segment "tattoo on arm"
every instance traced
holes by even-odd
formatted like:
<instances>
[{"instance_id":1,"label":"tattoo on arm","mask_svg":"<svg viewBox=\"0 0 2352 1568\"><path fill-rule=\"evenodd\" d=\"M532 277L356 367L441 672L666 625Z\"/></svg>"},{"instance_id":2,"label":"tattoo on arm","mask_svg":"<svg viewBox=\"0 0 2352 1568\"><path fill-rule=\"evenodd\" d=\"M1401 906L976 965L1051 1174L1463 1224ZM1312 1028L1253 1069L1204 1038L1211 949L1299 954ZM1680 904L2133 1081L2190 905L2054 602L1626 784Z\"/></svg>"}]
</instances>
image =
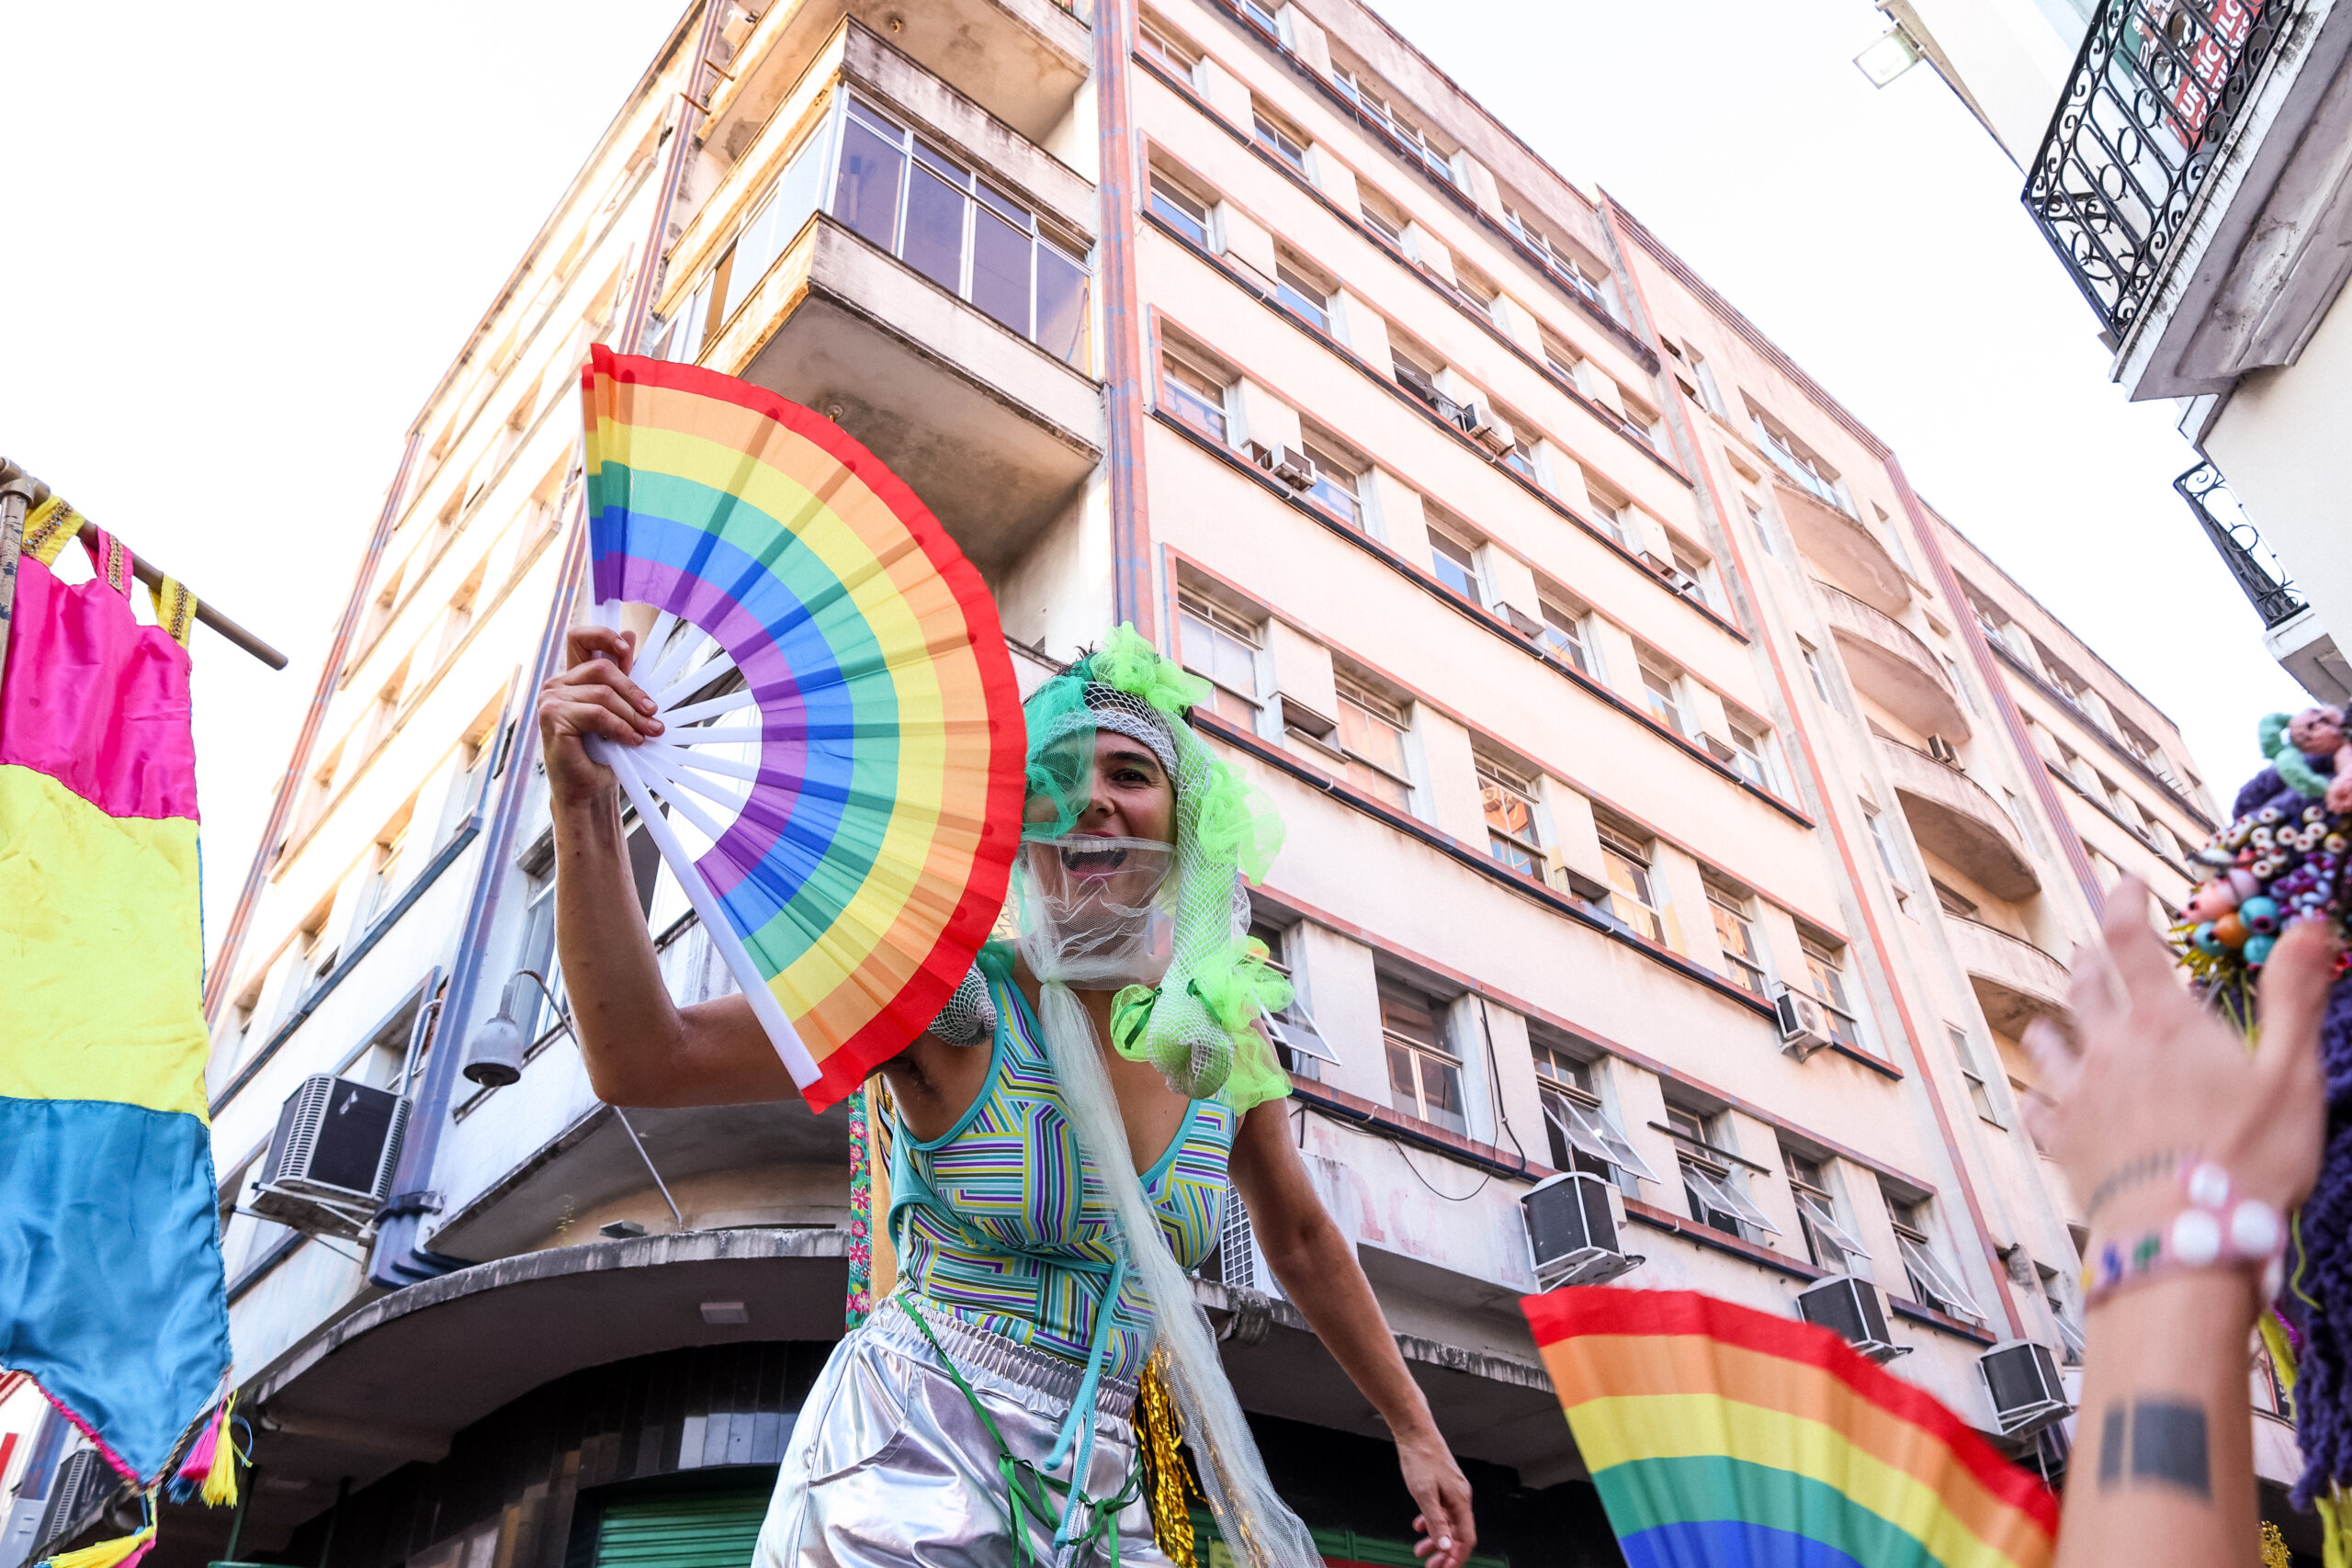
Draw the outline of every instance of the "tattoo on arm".
<instances>
[{"instance_id":1,"label":"tattoo on arm","mask_svg":"<svg viewBox=\"0 0 2352 1568\"><path fill-rule=\"evenodd\" d=\"M2111 1404L2102 1416L2097 1484L2103 1493L2124 1485L2127 1474L2133 1484L2145 1482L2178 1488L2201 1500L2211 1500L2211 1491L2207 1415L2200 1405L2177 1400L2145 1398L2133 1401L2129 1410L2120 1403ZM2128 1464L2126 1453L2127 1427L2129 1437Z\"/></svg>"}]
</instances>

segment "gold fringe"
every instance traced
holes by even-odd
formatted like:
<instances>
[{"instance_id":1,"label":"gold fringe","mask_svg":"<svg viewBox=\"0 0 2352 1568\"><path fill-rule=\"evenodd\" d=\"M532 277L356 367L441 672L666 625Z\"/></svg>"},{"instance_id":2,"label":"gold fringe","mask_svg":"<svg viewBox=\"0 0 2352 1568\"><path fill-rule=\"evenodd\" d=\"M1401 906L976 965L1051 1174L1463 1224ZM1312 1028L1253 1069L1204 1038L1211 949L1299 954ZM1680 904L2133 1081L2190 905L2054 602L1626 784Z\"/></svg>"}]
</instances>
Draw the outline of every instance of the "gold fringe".
<instances>
[{"instance_id":1,"label":"gold fringe","mask_svg":"<svg viewBox=\"0 0 2352 1568\"><path fill-rule=\"evenodd\" d=\"M1193 1488L1182 1444L1182 1433L1173 1398L1165 1380L1166 1351L1155 1348L1143 1371L1136 1407L1136 1429L1145 1468L1146 1499L1159 1545L1176 1568L1195 1568L1195 1536L1187 1495Z\"/></svg>"},{"instance_id":2,"label":"gold fringe","mask_svg":"<svg viewBox=\"0 0 2352 1568\"><path fill-rule=\"evenodd\" d=\"M2264 1568L2290 1568L2291 1559L2290 1550L2284 1540L2278 1526L2266 1519L2260 1522L2261 1558Z\"/></svg>"}]
</instances>

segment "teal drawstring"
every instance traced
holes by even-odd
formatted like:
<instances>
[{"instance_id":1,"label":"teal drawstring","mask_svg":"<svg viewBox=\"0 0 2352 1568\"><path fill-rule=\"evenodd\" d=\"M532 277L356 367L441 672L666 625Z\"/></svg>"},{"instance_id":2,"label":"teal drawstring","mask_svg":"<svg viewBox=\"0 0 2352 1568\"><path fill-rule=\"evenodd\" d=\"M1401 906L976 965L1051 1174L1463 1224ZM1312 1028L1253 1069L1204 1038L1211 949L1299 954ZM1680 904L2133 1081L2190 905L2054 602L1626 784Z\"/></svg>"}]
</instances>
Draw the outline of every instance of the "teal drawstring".
<instances>
[{"instance_id":1,"label":"teal drawstring","mask_svg":"<svg viewBox=\"0 0 2352 1568\"><path fill-rule=\"evenodd\" d=\"M1044 1463L1047 1472L1060 1469L1081 1426L1084 1429L1077 1463L1072 1470L1072 1490L1054 1540L1057 1548L1069 1544L1080 1495L1077 1486L1089 1472L1096 1434L1099 1385L1109 1353L1113 1317L1128 1269L1123 1254L1110 1266L1108 1282L1096 1322L1086 1372L1051 1453ZM1082 1266L1090 1274L1102 1266L1091 1264Z\"/></svg>"},{"instance_id":2,"label":"teal drawstring","mask_svg":"<svg viewBox=\"0 0 2352 1568\"><path fill-rule=\"evenodd\" d=\"M1116 1521L1120 1511L1141 1495L1142 1454L1140 1443L1120 1491L1107 1499L1095 1499L1083 1494L1084 1468L1074 1471L1070 1483L1058 1482L1035 1465L1012 1454L993 1417L944 1349L912 1297L901 1292L900 1303L937 1356L943 1368L966 1398L997 1450L997 1466L1007 1494L1007 1505L998 1509L1012 1538L1020 1568L1030 1568L1029 1525L1053 1519L1055 1512L1047 1493L1059 1491L1069 1497L1054 1540L1057 1550L1068 1545L1094 1546L1106 1541L1110 1568L1120 1568L1120 1547ZM1065 1539L1065 1534L1081 1501L1090 1508L1090 1527L1081 1534ZM1089 1414L1084 1453L1090 1464L1094 1424ZM1090 1371L1089 1389L1098 1383L1102 1357L1098 1354ZM1068 1448L1071 1427L1068 1419L1057 1453ZM1050 1459L1046 1469L1058 1468ZM1074 1402L1072 1415L1081 1407Z\"/></svg>"}]
</instances>

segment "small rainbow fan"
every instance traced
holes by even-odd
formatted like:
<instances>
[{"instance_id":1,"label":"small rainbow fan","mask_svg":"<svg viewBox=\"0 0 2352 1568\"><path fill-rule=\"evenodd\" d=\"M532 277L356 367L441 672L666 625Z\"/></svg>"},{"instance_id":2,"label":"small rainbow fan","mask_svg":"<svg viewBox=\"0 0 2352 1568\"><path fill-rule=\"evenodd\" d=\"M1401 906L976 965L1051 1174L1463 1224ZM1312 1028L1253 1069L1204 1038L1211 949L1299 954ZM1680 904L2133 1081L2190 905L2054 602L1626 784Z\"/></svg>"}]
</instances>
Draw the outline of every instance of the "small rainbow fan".
<instances>
[{"instance_id":1,"label":"small rainbow fan","mask_svg":"<svg viewBox=\"0 0 2352 1568\"><path fill-rule=\"evenodd\" d=\"M635 678L656 701L665 732L632 748L591 739L592 754L611 765L805 1098L820 1111L846 1095L928 1024L963 977L1001 909L1018 839L1025 743L1017 684L992 600L976 570L906 484L831 422L749 383L696 367L615 354L599 344L582 376L593 587L601 619L612 626L624 601L659 612L639 651Z\"/></svg>"}]
</instances>

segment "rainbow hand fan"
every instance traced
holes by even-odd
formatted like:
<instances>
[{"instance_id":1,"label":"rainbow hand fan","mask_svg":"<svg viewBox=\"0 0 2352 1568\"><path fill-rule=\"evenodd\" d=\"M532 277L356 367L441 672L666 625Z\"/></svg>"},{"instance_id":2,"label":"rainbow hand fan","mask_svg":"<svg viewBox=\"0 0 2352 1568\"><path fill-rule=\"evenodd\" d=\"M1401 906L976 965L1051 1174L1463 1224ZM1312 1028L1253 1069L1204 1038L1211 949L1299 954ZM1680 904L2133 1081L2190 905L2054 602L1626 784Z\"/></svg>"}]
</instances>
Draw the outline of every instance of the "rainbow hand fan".
<instances>
[{"instance_id":1,"label":"rainbow hand fan","mask_svg":"<svg viewBox=\"0 0 2352 1568\"><path fill-rule=\"evenodd\" d=\"M657 702L665 732L634 748L590 739L591 755L612 766L808 1103L820 1111L847 1094L930 1023L964 976L1001 908L1018 838L1025 742L1017 684L992 600L975 569L907 485L831 422L759 388L705 369L613 353L599 344L582 375L594 596L608 626L620 601L645 604L661 613L639 648L635 678Z\"/></svg>"}]
</instances>

